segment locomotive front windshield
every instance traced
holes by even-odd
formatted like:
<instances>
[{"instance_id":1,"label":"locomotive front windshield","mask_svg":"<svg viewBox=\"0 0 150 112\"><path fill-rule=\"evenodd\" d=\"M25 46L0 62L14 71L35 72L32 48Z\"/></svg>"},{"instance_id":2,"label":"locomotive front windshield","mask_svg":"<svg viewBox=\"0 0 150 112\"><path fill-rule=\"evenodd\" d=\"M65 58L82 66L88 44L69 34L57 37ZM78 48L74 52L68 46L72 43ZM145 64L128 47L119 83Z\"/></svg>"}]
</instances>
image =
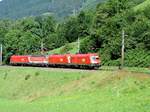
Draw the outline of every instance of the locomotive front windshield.
<instances>
[{"instance_id":1,"label":"locomotive front windshield","mask_svg":"<svg viewBox=\"0 0 150 112\"><path fill-rule=\"evenodd\" d=\"M91 62L92 64L96 64L99 63L99 57L97 56L91 56Z\"/></svg>"},{"instance_id":2,"label":"locomotive front windshield","mask_svg":"<svg viewBox=\"0 0 150 112\"><path fill-rule=\"evenodd\" d=\"M94 56L93 55L92 60L99 60L99 57L98 56Z\"/></svg>"}]
</instances>

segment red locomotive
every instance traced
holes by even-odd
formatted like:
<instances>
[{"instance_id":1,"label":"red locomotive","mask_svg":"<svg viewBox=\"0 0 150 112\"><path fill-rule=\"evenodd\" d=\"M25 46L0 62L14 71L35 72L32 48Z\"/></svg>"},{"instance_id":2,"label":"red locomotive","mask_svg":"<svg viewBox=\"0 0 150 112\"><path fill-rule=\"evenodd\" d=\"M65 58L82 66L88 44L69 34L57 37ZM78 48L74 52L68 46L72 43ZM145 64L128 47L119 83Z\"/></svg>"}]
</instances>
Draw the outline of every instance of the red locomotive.
<instances>
[{"instance_id":1,"label":"red locomotive","mask_svg":"<svg viewBox=\"0 0 150 112\"><path fill-rule=\"evenodd\" d=\"M11 56L10 60L10 64L13 65L21 65L28 66L26 65L33 66L46 66L63 67L80 68L91 68L95 69L100 67L101 63L100 59L98 55L99 54L67 54L65 55L55 55L39 56L23 55L24 56L19 55L15 55Z\"/></svg>"}]
</instances>

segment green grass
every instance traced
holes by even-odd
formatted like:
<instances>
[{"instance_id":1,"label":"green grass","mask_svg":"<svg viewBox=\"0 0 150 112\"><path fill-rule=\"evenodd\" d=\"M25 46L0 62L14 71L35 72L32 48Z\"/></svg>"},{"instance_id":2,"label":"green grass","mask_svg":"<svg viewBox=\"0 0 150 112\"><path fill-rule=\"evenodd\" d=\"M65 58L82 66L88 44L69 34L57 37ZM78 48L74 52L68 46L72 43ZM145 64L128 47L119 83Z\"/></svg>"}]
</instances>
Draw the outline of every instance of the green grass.
<instances>
[{"instance_id":1,"label":"green grass","mask_svg":"<svg viewBox=\"0 0 150 112\"><path fill-rule=\"evenodd\" d=\"M78 43L77 42L73 42L73 43L66 44L66 45L56 49L50 51L46 54L64 54L68 53L75 54L78 52Z\"/></svg>"},{"instance_id":2,"label":"green grass","mask_svg":"<svg viewBox=\"0 0 150 112\"><path fill-rule=\"evenodd\" d=\"M27 68L17 67L19 68L13 67L1 67L0 70L0 112L149 112L150 108L150 76L149 69L137 68L126 68L122 71L120 71L116 68L112 67L111 68L107 67L103 67L102 70L95 71L81 70L56 69L48 68L31 68L25 67Z\"/></svg>"},{"instance_id":3,"label":"green grass","mask_svg":"<svg viewBox=\"0 0 150 112\"><path fill-rule=\"evenodd\" d=\"M146 7L150 6L150 0L145 0L144 2L138 5L133 9L136 11L142 10L141 11L145 9Z\"/></svg>"},{"instance_id":4,"label":"green grass","mask_svg":"<svg viewBox=\"0 0 150 112\"><path fill-rule=\"evenodd\" d=\"M150 69L149 68L145 68L131 67L125 67L122 69L130 72L141 73L150 74ZM102 65L101 70L113 71L118 70L118 69L117 65L116 67L112 66L103 66Z\"/></svg>"}]
</instances>

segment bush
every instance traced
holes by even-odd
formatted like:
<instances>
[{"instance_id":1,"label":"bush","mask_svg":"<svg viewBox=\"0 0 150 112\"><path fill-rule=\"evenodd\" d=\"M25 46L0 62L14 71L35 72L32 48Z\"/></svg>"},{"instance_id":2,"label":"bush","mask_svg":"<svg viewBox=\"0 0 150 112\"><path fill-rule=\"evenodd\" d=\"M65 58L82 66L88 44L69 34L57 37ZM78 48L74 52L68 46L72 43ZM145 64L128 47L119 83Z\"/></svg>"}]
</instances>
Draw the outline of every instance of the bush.
<instances>
[{"instance_id":1,"label":"bush","mask_svg":"<svg viewBox=\"0 0 150 112\"><path fill-rule=\"evenodd\" d=\"M96 48L95 44L96 46L96 41L90 37L86 37L81 43L80 48L80 52L83 53L92 53L96 52Z\"/></svg>"},{"instance_id":2,"label":"bush","mask_svg":"<svg viewBox=\"0 0 150 112\"><path fill-rule=\"evenodd\" d=\"M146 51L142 49L133 49L135 50L130 50L126 53L125 58L125 65L131 67L135 67L133 66L140 67L149 67L150 65L150 51Z\"/></svg>"},{"instance_id":3,"label":"bush","mask_svg":"<svg viewBox=\"0 0 150 112\"><path fill-rule=\"evenodd\" d=\"M130 50L126 52L125 53L125 66L134 67L150 67L150 52L142 49L132 49L134 50ZM111 55L108 50L100 50L99 53L100 56L102 61L102 65L109 66L119 66L120 64L120 59L121 57L115 60L113 60L111 59Z\"/></svg>"},{"instance_id":4,"label":"bush","mask_svg":"<svg viewBox=\"0 0 150 112\"><path fill-rule=\"evenodd\" d=\"M35 76L39 76L40 74L40 72L35 72Z\"/></svg>"},{"instance_id":5,"label":"bush","mask_svg":"<svg viewBox=\"0 0 150 112\"><path fill-rule=\"evenodd\" d=\"M30 75L26 75L25 78L25 80L27 80L32 76Z\"/></svg>"},{"instance_id":6,"label":"bush","mask_svg":"<svg viewBox=\"0 0 150 112\"><path fill-rule=\"evenodd\" d=\"M67 53L73 48L68 44L67 44L61 49L60 53L63 54Z\"/></svg>"}]
</instances>

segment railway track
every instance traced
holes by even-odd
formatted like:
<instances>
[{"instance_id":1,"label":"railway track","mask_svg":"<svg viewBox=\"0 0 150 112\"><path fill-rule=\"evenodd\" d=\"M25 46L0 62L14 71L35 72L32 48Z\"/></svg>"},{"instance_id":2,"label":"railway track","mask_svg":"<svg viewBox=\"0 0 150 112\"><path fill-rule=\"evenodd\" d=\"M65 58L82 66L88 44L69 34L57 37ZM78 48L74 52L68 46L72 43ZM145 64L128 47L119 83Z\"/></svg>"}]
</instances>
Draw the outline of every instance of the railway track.
<instances>
[{"instance_id":1,"label":"railway track","mask_svg":"<svg viewBox=\"0 0 150 112\"><path fill-rule=\"evenodd\" d=\"M35 66L36 67L30 66L16 66L6 65L2 65L4 66L0 66L0 68L6 67L11 68L15 68L17 69L21 68L19 69L24 68L28 68L39 69L43 70L56 71L69 71L73 72L78 71L76 72L80 71L84 71L82 72L89 71L97 71L102 70L100 68L95 70L93 69L86 69L72 68L66 68L52 67L43 67L37 66L39 67Z\"/></svg>"},{"instance_id":2,"label":"railway track","mask_svg":"<svg viewBox=\"0 0 150 112\"><path fill-rule=\"evenodd\" d=\"M115 67L111 66L113 67L109 66L103 66L96 70L92 69L83 69L69 68L61 68L47 67L40 67L26 66L17 66L3 65L4 66L0 66L0 69L5 68L7 68L5 67L12 69L10 68L16 69L20 69L25 68L29 69L27 68L31 69L35 69L40 70L38 69L42 70L51 71L55 71L70 72L91 72L91 73L95 72L110 71L118 71L118 70L120 71L118 67ZM123 69L123 71L134 72L139 73L143 73L150 74L150 69L148 68L136 68L134 67L132 68L127 67Z\"/></svg>"}]
</instances>

